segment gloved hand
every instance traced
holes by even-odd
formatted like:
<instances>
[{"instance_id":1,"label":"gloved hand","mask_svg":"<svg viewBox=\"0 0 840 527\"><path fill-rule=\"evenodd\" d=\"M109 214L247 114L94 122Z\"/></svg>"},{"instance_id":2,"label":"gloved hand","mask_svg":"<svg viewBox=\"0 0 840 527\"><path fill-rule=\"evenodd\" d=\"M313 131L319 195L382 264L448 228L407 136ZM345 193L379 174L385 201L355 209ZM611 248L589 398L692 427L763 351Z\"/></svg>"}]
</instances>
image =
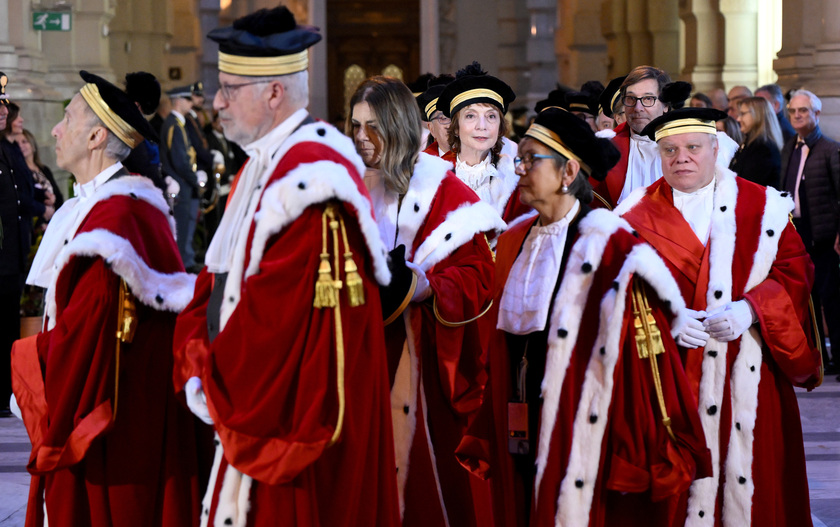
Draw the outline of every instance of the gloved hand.
<instances>
[{"instance_id":1,"label":"gloved hand","mask_svg":"<svg viewBox=\"0 0 840 527\"><path fill-rule=\"evenodd\" d=\"M170 176L168 174L164 179L166 186L166 192L169 197L173 198L177 196L180 191L180 186L176 180Z\"/></svg>"},{"instance_id":2,"label":"gloved hand","mask_svg":"<svg viewBox=\"0 0 840 527\"><path fill-rule=\"evenodd\" d=\"M745 300L738 300L740 301L731 302L709 313L703 324L710 336L722 342L726 342L734 340L742 335L756 320L755 316L749 303Z\"/></svg>"},{"instance_id":3,"label":"gloved hand","mask_svg":"<svg viewBox=\"0 0 840 527\"><path fill-rule=\"evenodd\" d=\"M199 170L197 171L196 172L196 176L200 187L205 187L207 183L208 179L207 173L203 170Z\"/></svg>"},{"instance_id":4,"label":"gloved hand","mask_svg":"<svg viewBox=\"0 0 840 527\"><path fill-rule=\"evenodd\" d=\"M710 336L704 329L703 323L699 320L707 316L705 311L698 311L686 309L687 314L691 317L685 327L678 335L675 341L678 345L689 349L693 349L705 346Z\"/></svg>"},{"instance_id":5,"label":"gloved hand","mask_svg":"<svg viewBox=\"0 0 840 527\"><path fill-rule=\"evenodd\" d=\"M406 265L417 277L417 285L414 294L412 298L412 302L419 302L428 298L432 293L429 282L424 271L418 266L412 262L406 261Z\"/></svg>"},{"instance_id":6,"label":"gloved hand","mask_svg":"<svg viewBox=\"0 0 840 527\"><path fill-rule=\"evenodd\" d=\"M194 415L195 415L205 423L209 425L213 425L213 421L210 416L202 383L199 377L191 377L186 383L184 388L186 396L187 405Z\"/></svg>"},{"instance_id":7,"label":"gloved hand","mask_svg":"<svg viewBox=\"0 0 840 527\"><path fill-rule=\"evenodd\" d=\"M22 420L22 414L21 410L16 401L16 397L13 393L10 398L10 410L17 418Z\"/></svg>"},{"instance_id":8,"label":"gloved hand","mask_svg":"<svg viewBox=\"0 0 840 527\"><path fill-rule=\"evenodd\" d=\"M213 155L214 161L214 165L224 165L225 161L224 156L220 151L216 150L210 150L211 154Z\"/></svg>"}]
</instances>

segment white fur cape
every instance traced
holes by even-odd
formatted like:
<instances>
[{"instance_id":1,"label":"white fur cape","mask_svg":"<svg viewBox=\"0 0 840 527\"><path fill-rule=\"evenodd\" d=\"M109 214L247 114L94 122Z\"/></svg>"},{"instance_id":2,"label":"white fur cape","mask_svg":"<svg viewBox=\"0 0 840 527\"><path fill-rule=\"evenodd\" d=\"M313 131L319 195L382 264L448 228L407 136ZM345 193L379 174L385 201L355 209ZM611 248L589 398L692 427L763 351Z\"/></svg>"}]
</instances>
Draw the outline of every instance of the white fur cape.
<instances>
[{"instance_id":1,"label":"white fur cape","mask_svg":"<svg viewBox=\"0 0 840 527\"><path fill-rule=\"evenodd\" d=\"M49 319L48 329L52 329L56 322L55 286L61 271L74 256L100 257L109 265L111 270L123 279L140 302L155 309L180 312L192 298L196 278L184 272L167 274L158 272L147 265L137 253L129 241L105 229L97 229L76 235L77 230L94 206L115 196L127 196L147 202L167 218L172 237L175 232L174 222L169 213L169 208L161 193L148 178L137 176L125 176L109 180L104 184L89 198L83 201L73 202L73 206L79 208L72 224L62 226L61 233L64 237L63 246L56 256L49 286L47 290L45 316Z\"/></svg>"},{"instance_id":2,"label":"white fur cape","mask_svg":"<svg viewBox=\"0 0 840 527\"><path fill-rule=\"evenodd\" d=\"M752 474L754 430L757 412L763 341L758 330L754 327L732 343L720 342L712 338L705 346L699 392L698 409L708 446L712 453L713 477L697 480L691 485L686 525L690 527L713 526L716 497L718 492L721 465L726 475L722 516L723 524L728 527L750 526L754 485ZM738 195L735 173L718 165L715 174L716 181L710 235L710 266L707 296L707 310L711 310L733 301L732 283L732 264L738 239L735 213ZM789 212L793 210L793 200L769 186L766 190L766 202L761 225L761 236L744 291L749 291L766 279L777 254L780 237L767 234L781 233L787 225ZM721 405L724 389L729 344L740 346L730 374L732 424L727 459L721 462L719 445ZM615 211L619 216L632 209L645 195L646 189L635 190Z\"/></svg>"},{"instance_id":3,"label":"white fur cape","mask_svg":"<svg viewBox=\"0 0 840 527\"><path fill-rule=\"evenodd\" d=\"M623 325L625 301L631 279L634 275L648 283L662 300L670 301L673 312L677 314L672 321L672 335L678 335L687 322L688 317L677 285L661 258L646 244L639 244L632 249L614 280L619 284L618 289L610 289L601 300L598 334L589 361L573 427L572 443L568 465L557 501L556 526L584 526L588 524L600 459L601 447L608 419L598 419L593 423L590 416L607 416L613 393L614 369L620 356L620 337ZM543 406L536 463L535 501L538 497L547 462L564 380L579 333L581 320L593 280L610 237L620 230L632 231L626 221L605 210L593 210L580 222L578 239L572 247L554 306L549 332L546 370L542 385Z\"/></svg>"}]
</instances>

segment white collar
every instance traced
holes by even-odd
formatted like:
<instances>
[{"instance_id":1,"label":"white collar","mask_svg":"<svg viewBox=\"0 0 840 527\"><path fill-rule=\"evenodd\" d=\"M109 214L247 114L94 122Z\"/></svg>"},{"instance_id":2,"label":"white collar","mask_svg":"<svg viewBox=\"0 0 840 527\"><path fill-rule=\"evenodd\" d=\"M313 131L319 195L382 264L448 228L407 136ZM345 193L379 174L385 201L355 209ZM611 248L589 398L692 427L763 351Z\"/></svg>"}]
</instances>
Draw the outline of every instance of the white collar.
<instances>
[{"instance_id":1,"label":"white collar","mask_svg":"<svg viewBox=\"0 0 840 527\"><path fill-rule=\"evenodd\" d=\"M708 240L711 224L711 218L714 202L715 177L707 185L691 193L686 193L672 188L674 205L680 212L695 234L698 240L705 246Z\"/></svg>"},{"instance_id":2,"label":"white collar","mask_svg":"<svg viewBox=\"0 0 840 527\"><path fill-rule=\"evenodd\" d=\"M715 178L713 177L709 183L703 187L694 191L689 193L680 191L677 189L672 187L673 195L674 199L678 198L683 199L691 197L700 197L712 192L714 188Z\"/></svg>"},{"instance_id":3,"label":"white collar","mask_svg":"<svg viewBox=\"0 0 840 527\"><path fill-rule=\"evenodd\" d=\"M86 183L76 185L74 189L76 194L83 201L92 196L101 185L108 181L116 172L123 168L122 163L118 161L101 172L91 180Z\"/></svg>"},{"instance_id":4,"label":"white collar","mask_svg":"<svg viewBox=\"0 0 840 527\"><path fill-rule=\"evenodd\" d=\"M185 116L180 113L174 110L171 110L171 112L182 125L185 123Z\"/></svg>"}]
</instances>

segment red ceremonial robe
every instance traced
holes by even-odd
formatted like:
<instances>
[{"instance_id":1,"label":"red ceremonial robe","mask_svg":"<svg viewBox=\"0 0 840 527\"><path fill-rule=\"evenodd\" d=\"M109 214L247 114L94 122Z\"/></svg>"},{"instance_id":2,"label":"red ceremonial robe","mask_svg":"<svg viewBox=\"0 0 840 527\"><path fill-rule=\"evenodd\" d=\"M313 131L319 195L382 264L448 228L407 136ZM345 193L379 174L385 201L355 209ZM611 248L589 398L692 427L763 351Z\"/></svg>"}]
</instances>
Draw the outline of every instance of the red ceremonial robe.
<instances>
[{"instance_id":1,"label":"red ceremonial robe","mask_svg":"<svg viewBox=\"0 0 840 527\"><path fill-rule=\"evenodd\" d=\"M610 139L621 155L619 161L609 171L605 179L601 181L590 178L593 190L597 195L590 205L594 207L611 209L615 208L624 186L628 166L630 137L631 130L625 121L613 129L614 134Z\"/></svg>"},{"instance_id":2,"label":"red ceremonial robe","mask_svg":"<svg viewBox=\"0 0 840 527\"><path fill-rule=\"evenodd\" d=\"M434 141L422 151L425 153L437 157L444 157L440 155L440 150L437 141ZM445 152L444 156L449 153L450 152Z\"/></svg>"},{"instance_id":3,"label":"red ceremonial robe","mask_svg":"<svg viewBox=\"0 0 840 527\"><path fill-rule=\"evenodd\" d=\"M174 239L174 227L162 194L146 177L128 176L124 170L105 183L87 201L64 204L81 207L81 224L57 256L52 284L47 291L47 330L17 343L13 355L14 389L33 448L27 468L32 475L26 525L30 527L44 525L44 501L50 526L188 526L199 525L197 463L193 417L177 399L171 384L173 361L171 343L177 314L190 299L195 278L185 274ZM132 343L117 344L119 292L122 279L135 297L137 325Z\"/></svg>"},{"instance_id":4,"label":"red ceremonial robe","mask_svg":"<svg viewBox=\"0 0 840 527\"><path fill-rule=\"evenodd\" d=\"M386 340L391 368L397 370L392 399L399 488L405 526L481 525L476 513L477 507L487 507L480 496L473 498L471 487L483 485L458 464L454 451L480 404L485 381L486 348L480 334L478 321L490 303L493 278L493 257L484 234L504 229L504 223L492 207L482 201L450 171L452 164L433 156L421 153L400 206L397 196L381 184L371 190L374 212L382 238L389 248L406 245L406 258L425 270L433 295L421 303L411 303L398 319L386 328ZM485 486L485 499L490 500Z\"/></svg>"},{"instance_id":5,"label":"red ceremonial robe","mask_svg":"<svg viewBox=\"0 0 840 527\"><path fill-rule=\"evenodd\" d=\"M601 526L606 525L677 525L691 480L711 473L710 461L696 409L669 328L666 306L681 314L674 319L674 334L685 322L684 306L675 283L668 276L664 264L647 245L634 238L627 223L607 212L583 209L571 224L563 272L549 320L546 346L542 350L528 347L529 362L536 362L535 352L546 352L546 367L542 385L542 407L538 430L530 430L536 447L536 480L524 481L508 451L507 404L515 395L507 334L498 329L490 351L490 377L481 414L458 450L465 465L492 481L496 526L525 526L525 510L531 508L531 525ZM666 352L656 357L665 404L677 441L671 440L663 423L650 362L638 356L633 326L632 281L642 279ZM527 221L512 228L499 238L494 306L499 304L511 269L534 221ZM534 489L532 503L523 502L526 485Z\"/></svg>"},{"instance_id":6,"label":"red ceremonial robe","mask_svg":"<svg viewBox=\"0 0 840 527\"><path fill-rule=\"evenodd\" d=\"M672 189L663 178L646 189L637 189L617 210L662 256L678 283L689 308L708 311L732 301L747 299L760 321L739 338L726 344L710 338L704 349L680 350L699 408L715 470L714 477L693 483L686 526L811 526L808 489L800 418L793 385L812 387L819 381L820 357L813 343L808 300L813 280L813 266L800 239L787 218L794 205L786 193L754 184L719 166L717 170L710 236L705 248L673 204Z\"/></svg>"},{"instance_id":7,"label":"red ceremonial robe","mask_svg":"<svg viewBox=\"0 0 840 527\"><path fill-rule=\"evenodd\" d=\"M260 204L247 232L247 240L225 282L218 336L211 343L208 337L208 305L214 277L205 270L199 275L194 300L179 318L176 330L176 387L182 387L191 376L201 377L221 445L202 511L210 525L261 526L393 526L399 524L387 368L377 282L386 284L391 277L362 178L365 169L350 139L327 124L303 124L277 149L276 164L262 175ZM322 244L322 215L329 203L335 206L346 227L347 242L338 234L342 249L335 255L332 238L327 229L328 260L343 282L346 278L344 251L351 251L364 289L365 304L353 307L348 303L348 284L339 290L340 324L335 321L336 308L313 308Z\"/></svg>"}]
</instances>

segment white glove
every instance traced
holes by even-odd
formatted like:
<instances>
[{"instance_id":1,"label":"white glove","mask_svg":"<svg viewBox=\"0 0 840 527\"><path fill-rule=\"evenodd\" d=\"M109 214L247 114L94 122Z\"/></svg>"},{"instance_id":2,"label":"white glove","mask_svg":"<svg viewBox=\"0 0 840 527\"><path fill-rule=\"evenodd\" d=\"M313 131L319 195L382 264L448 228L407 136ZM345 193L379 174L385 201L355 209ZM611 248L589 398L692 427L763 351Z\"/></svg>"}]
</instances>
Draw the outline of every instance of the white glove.
<instances>
[{"instance_id":1,"label":"white glove","mask_svg":"<svg viewBox=\"0 0 840 527\"><path fill-rule=\"evenodd\" d=\"M164 179L166 186L166 192L168 196L173 198L177 196L180 191L180 186L176 180L172 177L167 175Z\"/></svg>"},{"instance_id":2,"label":"white glove","mask_svg":"<svg viewBox=\"0 0 840 527\"><path fill-rule=\"evenodd\" d=\"M211 154L213 155L214 161L214 165L224 165L225 161L224 156L220 151L216 150L210 150Z\"/></svg>"},{"instance_id":3,"label":"white glove","mask_svg":"<svg viewBox=\"0 0 840 527\"><path fill-rule=\"evenodd\" d=\"M689 318L685 328L680 332L675 341L678 345L688 349L693 349L705 346L710 336L704 329L703 323L698 320L707 316L705 311L695 311L690 309L686 309L687 314L692 318Z\"/></svg>"},{"instance_id":4,"label":"white glove","mask_svg":"<svg viewBox=\"0 0 840 527\"><path fill-rule=\"evenodd\" d=\"M720 341L725 342L734 340L742 335L756 321L751 307L746 300L738 300L740 301L731 302L709 313L703 324L710 336Z\"/></svg>"},{"instance_id":5,"label":"white glove","mask_svg":"<svg viewBox=\"0 0 840 527\"><path fill-rule=\"evenodd\" d=\"M428 280L424 271L418 266L412 262L406 260L406 265L417 277L417 285L414 294L412 298L412 302L419 302L428 298L432 293Z\"/></svg>"},{"instance_id":6,"label":"white glove","mask_svg":"<svg viewBox=\"0 0 840 527\"><path fill-rule=\"evenodd\" d=\"M196 176L200 187L205 187L207 183L208 179L207 173L203 170L199 170L197 171L196 172Z\"/></svg>"},{"instance_id":7,"label":"white glove","mask_svg":"<svg viewBox=\"0 0 840 527\"><path fill-rule=\"evenodd\" d=\"M202 383L199 377L191 377L186 383L184 388L186 396L187 405L194 415L195 415L205 423L209 425L213 425L213 421L210 416Z\"/></svg>"},{"instance_id":8,"label":"white glove","mask_svg":"<svg viewBox=\"0 0 840 527\"><path fill-rule=\"evenodd\" d=\"M10 410L17 418L22 420L22 414L21 410L16 401L16 397L13 393L10 398Z\"/></svg>"}]
</instances>

